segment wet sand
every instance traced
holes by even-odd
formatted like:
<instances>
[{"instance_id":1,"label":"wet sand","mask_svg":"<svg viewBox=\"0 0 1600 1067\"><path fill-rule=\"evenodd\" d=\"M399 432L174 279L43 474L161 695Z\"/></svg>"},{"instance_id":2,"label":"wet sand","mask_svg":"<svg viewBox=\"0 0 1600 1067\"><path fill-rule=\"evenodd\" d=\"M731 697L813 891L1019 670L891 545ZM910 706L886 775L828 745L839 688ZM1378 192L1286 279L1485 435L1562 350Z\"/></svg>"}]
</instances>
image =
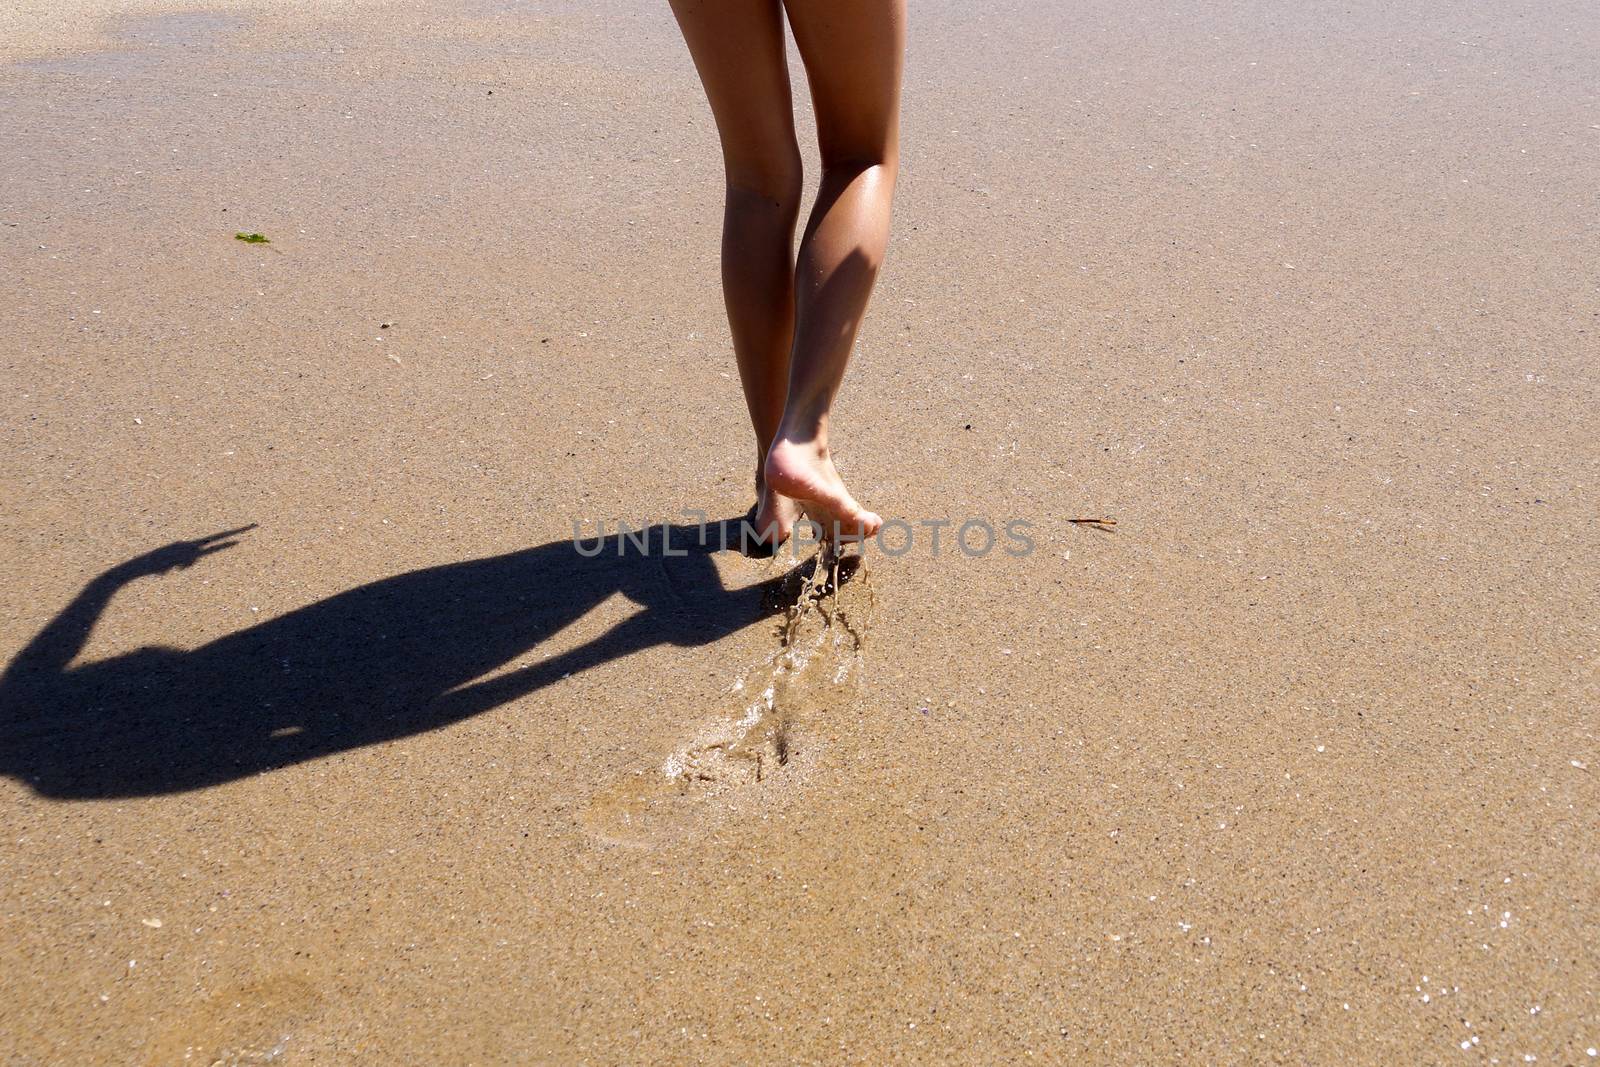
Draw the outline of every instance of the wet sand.
<instances>
[{"instance_id":1,"label":"wet sand","mask_svg":"<svg viewBox=\"0 0 1600 1067\"><path fill-rule=\"evenodd\" d=\"M788 566L720 552L581 557L570 544L573 519L664 523L743 514L752 459L713 268L720 200L714 130L664 3L274 5L25 4L5 15L0 118L0 662L0 1061L11 1063L1022 1062L1587 1062L1600 1042L1599 445L1600 12L1576 2L1467 11L1454 4L914 4L902 178L891 253L839 412L841 462L863 502L903 519L1031 520L1035 552L965 557L918 525L910 552L878 553L783 645ZM162 574L161 546L251 524L233 546ZM1114 516L1114 532L1066 522Z\"/></svg>"}]
</instances>

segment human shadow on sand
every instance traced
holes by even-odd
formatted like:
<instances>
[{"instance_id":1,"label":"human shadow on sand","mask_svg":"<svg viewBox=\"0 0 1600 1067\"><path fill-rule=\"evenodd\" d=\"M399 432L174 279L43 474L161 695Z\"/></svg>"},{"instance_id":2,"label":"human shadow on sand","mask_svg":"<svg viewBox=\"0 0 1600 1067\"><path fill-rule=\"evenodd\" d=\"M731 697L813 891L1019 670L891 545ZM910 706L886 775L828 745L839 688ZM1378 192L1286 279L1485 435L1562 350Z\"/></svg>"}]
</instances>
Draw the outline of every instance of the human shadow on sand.
<instances>
[{"instance_id":1,"label":"human shadow on sand","mask_svg":"<svg viewBox=\"0 0 1600 1067\"><path fill-rule=\"evenodd\" d=\"M156 646L76 666L72 664L113 595L129 582L193 565L244 530L166 546L118 565L91 581L0 675L0 770L50 797L77 799L142 796L190 790L460 721L591 667L658 645L703 646L776 611L784 576L736 591L723 588L711 553L740 544L738 520L699 525L651 526L645 553L635 538L555 542L507 554L418 570L360 586L186 651ZM643 609L578 647L532 663L538 645L617 592Z\"/></svg>"}]
</instances>

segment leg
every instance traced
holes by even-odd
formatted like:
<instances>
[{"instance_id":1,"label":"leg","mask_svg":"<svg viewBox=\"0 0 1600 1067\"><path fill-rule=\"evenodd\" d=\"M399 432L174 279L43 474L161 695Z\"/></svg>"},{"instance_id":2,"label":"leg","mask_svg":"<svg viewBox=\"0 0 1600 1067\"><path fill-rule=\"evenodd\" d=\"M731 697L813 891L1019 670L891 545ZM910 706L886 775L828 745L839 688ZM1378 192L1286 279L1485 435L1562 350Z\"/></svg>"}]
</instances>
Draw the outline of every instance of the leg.
<instances>
[{"instance_id":1,"label":"leg","mask_svg":"<svg viewBox=\"0 0 1600 1067\"><path fill-rule=\"evenodd\" d=\"M727 184L721 256L723 289L737 363L757 444L757 489L761 496L759 527L777 523L780 537L787 537L797 510L793 503L764 493L762 463L776 435L787 392L794 320L793 243L802 185L802 166L794 129L780 0L672 0L672 7L706 91L719 132Z\"/></svg>"},{"instance_id":2,"label":"leg","mask_svg":"<svg viewBox=\"0 0 1600 1067\"><path fill-rule=\"evenodd\" d=\"M828 445L830 411L884 254L898 160L898 109L905 34L905 0L783 0L810 82L824 172L818 197L802 241L796 273L797 314L786 407L765 467L768 485L801 501L824 525L848 533L875 534L882 520L855 502L834 467Z\"/></svg>"}]
</instances>

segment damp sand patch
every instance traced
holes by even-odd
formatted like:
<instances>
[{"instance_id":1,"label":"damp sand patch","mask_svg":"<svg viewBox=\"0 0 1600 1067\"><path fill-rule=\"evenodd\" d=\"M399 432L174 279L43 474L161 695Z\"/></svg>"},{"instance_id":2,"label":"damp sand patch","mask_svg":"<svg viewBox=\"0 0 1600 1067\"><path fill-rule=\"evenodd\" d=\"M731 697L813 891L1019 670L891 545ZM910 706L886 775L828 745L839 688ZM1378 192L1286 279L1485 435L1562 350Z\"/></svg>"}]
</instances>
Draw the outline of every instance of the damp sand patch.
<instances>
[{"instance_id":1,"label":"damp sand patch","mask_svg":"<svg viewBox=\"0 0 1600 1067\"><path fill-rule=\"evenodd\" d=\"M157 1034L150 1048L151 1063L238 1064L268 1063L279 1059L292 1048L296 1036L323 1005L323 996L307 977L294 974L280 974L258 981L224 987L178 1013Z\"/></svg>"},{"instance_id":2,"label":"damp sand patch","mask_svg":"<svg viewBox=\"0 0 1600 1067\"><path fill-rule=\"evenodd\" d=\"M791 570L778 594L784 610L774 630L775 650L740 674L727 692L725 708L702 724L687 741L668 752L656 767L640 770L596 791L580 817L586 829L598 839L621 844L646 845L691 833L708 818L733 811L750 798L802 781L815 756L811 726L850 711L863 695L864 656L876 600L864 558L824 550Z\"/></svg>"}]
</instances>

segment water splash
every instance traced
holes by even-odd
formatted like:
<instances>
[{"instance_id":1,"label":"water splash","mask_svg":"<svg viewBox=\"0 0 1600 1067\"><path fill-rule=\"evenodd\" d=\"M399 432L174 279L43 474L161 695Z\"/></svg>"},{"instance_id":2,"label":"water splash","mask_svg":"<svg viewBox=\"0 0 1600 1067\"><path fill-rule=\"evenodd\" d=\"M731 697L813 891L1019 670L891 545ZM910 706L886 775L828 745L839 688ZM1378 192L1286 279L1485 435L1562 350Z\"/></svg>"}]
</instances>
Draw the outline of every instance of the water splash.
<instances>
[{"instance_id":1,"label":"water splash","mask_svg":"<svg viewBox=\"0 0 1600 1067\"><path fill-rule=\"evenodd\" d=\"M827 549L791 570L777 594L782 615L772 634L778 646L758 663L741 673L727 692L731 711L709 718L687 743L670 752L653 771L633 774L593 794L582 818L589 832L612 843L643 845L688 832L713 808L725 809L752 788L790 779L814 748L806 726L850 707L859 697L863 681L864 653L876 598L864 562L858 555L840 557ZM706 802L719 797L728 803L707 807Z\"/></svg>"},{"instance_id":2,"label":"water splash","mask_svg":"<svg viewBox=\"0 0 1600 1067\"><path fill-rule=\"evenodd\" d=\"M729 695L759 693L734 721L711 725L695 742L668 756L661 767L663 775L687 791L703 784L736 781L762 782L795 756L803 723L853 698L863 670L863 652L875 598L864 561L860 556L841 557L826 549L791 573L783 594L787 603L777 631L780 647L736 680Z\"/></svg>"}]
</instances>

